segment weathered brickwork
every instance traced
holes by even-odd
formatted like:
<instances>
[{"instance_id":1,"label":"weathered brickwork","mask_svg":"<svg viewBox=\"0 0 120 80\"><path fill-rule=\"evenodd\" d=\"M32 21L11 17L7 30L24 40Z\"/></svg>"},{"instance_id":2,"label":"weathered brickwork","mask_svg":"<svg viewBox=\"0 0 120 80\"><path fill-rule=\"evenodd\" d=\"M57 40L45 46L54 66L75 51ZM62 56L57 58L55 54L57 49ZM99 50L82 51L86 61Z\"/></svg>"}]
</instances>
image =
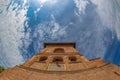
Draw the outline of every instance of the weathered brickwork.
<instances>
[{"instance_id":1,"label":"weathered brickwork","mask_svg":"<svg viewBox=\"0 0 120 80\"><path fill-rule=\"evenodd\" d=\"M16 66L12 68L6 69L4 72L0 73L0 80L120 80L120 67L117 66L113 64L109 63L109 64L105 62L99 58L93 60L89 60L86 58L75 49L75 43L45 43L44 45L44 49L23 64L18 66Z\"/></svg>"}]
</instances>

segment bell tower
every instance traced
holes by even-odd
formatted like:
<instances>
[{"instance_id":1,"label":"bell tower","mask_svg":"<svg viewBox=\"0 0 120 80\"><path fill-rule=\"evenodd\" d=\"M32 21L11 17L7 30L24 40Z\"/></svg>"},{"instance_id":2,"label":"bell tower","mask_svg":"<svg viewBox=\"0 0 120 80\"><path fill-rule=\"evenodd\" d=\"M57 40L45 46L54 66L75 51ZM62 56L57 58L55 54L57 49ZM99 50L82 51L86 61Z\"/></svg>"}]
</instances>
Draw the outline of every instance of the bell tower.
<instances>
[{"instance_id":1,"label":"bell tower","mask_svg":"<svg viewBox=\"0 0 120 80\"><path fill-rule=\"evenodd\" d=\"M33 58L29 60L24 64L22 65L25 67L26 67L38 70L51 71L69 71L80 70L92 68L98 66L98 65L87 59L82 55L80 54L78 50L76 50L76 44L74 43L44 43L44 49L36 55L34 56L33 57ZM105 63L101 61L102 63L101 65L105 64ZM99 59L95 60L97 61L101 60Z\"/></svg>"},{"instance_id":2,"label":"bell tower","mask_svg":"<svg viewBox=\"0 0 120 80\"><path fill-rule=\"evenodd\" d=\"M44 49L27 61L24 64L7 69L1 73L0 74L0 80L120 80L120 67L115 65L111 63L107 63L102 60L99 58L91 60L89 60L83 56L80 52L78 52L76 48L75 43L44 43Z\"/></svg>"}]
</instances>

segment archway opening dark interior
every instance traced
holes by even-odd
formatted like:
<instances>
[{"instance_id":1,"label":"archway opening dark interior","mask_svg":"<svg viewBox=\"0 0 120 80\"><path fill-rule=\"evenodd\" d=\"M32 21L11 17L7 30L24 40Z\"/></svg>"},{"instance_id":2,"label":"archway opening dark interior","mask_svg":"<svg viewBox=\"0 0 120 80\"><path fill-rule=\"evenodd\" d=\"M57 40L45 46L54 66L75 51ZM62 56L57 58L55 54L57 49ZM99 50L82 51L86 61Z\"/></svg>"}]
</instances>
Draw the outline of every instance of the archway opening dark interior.
<instances>
[{"instance_id":1,"label":"archway opening dark interior","mask_svg":"<svg viewBox=\"0 0 120 80\"><path fill-rule=\"evenodd\" d=\"M72 57L69 57L69 60L72 62L76 62L77 60L78 59L74 56L70 56Z\"/></svg>"},{"instance_id":2,"label":"archway opening dark interior","mask_svg":"<svg viewBox=\"0 0 120 80\"><path fill-rule=\"evenodd\" d=\"M63 63L63 58L61 57L57 57L53 58L53 63Z\"/></svg>"},{"instance_id":3,"label":"archway opening dark interior","mask_svg":"<svg viewBox=\"0 0 120 80\"><path fill-rule=\"evenodd\" d=\"M40 57L39 61L41 62L45 62L46 61L48 57L47 56L44 56Z\"/></svg>"},{"instance_id":4,"label":"archway opening dark interior","mask_svg":"<svg viewBox=\"0 0 120 80\"><path fill-rule=\"evenodd\" d=\"M65 52L63 48L56 48L54 51L54 53L64 53Z\"/></svg>"}]
</instances>

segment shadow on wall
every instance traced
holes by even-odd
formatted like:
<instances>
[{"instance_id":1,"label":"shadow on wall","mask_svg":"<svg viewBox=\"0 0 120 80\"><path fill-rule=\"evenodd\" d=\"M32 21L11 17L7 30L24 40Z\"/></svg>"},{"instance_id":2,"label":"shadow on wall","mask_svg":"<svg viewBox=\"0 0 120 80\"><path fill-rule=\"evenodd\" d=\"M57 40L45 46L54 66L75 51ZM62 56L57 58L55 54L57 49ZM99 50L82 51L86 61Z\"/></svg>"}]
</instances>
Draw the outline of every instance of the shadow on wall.
<instances>
[{"instance_id":1,"label":"shadow on wall","mask_svg":"<svg viewBox=\"0 0 120 80\"><path fill-rule=\"evenodd\" d=\"M111 43L108 48L104 57L104 60L108 62L111 62L118 65L119 67L120 65L120 39L119 41L116 35L113 40L112 39Z\"/></svg>"}]
</instances>

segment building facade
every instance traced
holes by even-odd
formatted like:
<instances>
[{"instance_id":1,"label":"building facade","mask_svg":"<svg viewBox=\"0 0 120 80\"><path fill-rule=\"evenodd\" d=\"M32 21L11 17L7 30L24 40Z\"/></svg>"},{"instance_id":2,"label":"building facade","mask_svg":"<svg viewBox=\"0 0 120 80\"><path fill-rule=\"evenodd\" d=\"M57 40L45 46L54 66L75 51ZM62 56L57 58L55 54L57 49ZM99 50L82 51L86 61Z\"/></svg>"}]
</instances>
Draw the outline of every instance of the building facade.
<instances>
[{"instance_id":1,"label":"building facade","mask_svg":"<svg viewBox=\"0 0 120 80\"><path fill-rule=\"evenodd\" d=\"M107 63L102 60L99 58L91 60L89 60L83 56L80 52L76 50L75 45L75 43L45 43L44 45L44 49L27 61L23 64L6 70L0 74L0 80L120 80L120 67L117 66L111 63Z\"/></svg>"}]
</instances>

